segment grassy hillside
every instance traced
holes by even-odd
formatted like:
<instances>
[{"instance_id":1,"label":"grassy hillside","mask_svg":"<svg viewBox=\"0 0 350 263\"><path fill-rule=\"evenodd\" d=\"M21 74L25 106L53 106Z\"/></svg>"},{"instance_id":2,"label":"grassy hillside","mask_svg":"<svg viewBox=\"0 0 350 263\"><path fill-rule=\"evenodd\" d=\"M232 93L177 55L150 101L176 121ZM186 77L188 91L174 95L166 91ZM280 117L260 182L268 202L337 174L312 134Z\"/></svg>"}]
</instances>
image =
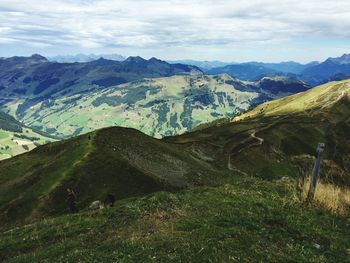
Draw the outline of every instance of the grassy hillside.
<instances>
[{"instance_id":1,"label":"grassy hillside","mask_svg":"<svg viewBox=\"0 0 350 263\"><path fill-rule=\"evenodd\" d=\"M286 176L300 176L301 169L306 163L310 172L316 147L319 142L326 142L322 172L323 177L340 184L350 185L350 106L350 101L349 97L350 91L349 81L331 83L318 87L306 92L263 104L253 110L234 118L232 122L214 126L177 137L169 138L170 141L185 145L195 152L200 152L212 158L222 166L226 166L231 170L245 174L257 176L267 179L276 179Z\"/></svg>"},{"instance_id":2,"label":"grassy hillside","mask_svg":"<svg viewBox=\"0 0 350 263\"><path fill-rule=\"evenodd\" d=\"M111 128L102 130L65 141L49 144L38 148L26 155L16 157L0 163L1 174L0 179L0 219L6 222L29 220L48 215L54 215L68 212L66 188L73 188L79 196L80 207L84 208L94 200L103 199L106 194L110 192L116 193L118 199L141 195L161 190L174 190L201 184L210 184L217 179L217 171L209 165L184 152L182 147L154 139L134 130L121 128Z\"/></svg>"},{"instance_id":3,"label":"grassy hillside","mask_svg":"<svg viewBox=\"0 0 350 263\"><path fill-rule=\"evenodd\" d=\"M28 125L57 135L70 136L90 132L99 128L114 126L119 126L135 128L151 136L159 137L179 134L188 131L201 124L225 117L232 117L239 113L263 102L305 90L309 88L306 84L294 79L283 77L265 78L256 83L243 82L224 74L216 76L206 76L200 75L178 76L141 80L99 90L88 91L49 99L44 103L35 100L31 106L22 112L22 118ZM6 105L10 108L17 109L22 108L23 102L13 102Z\"/></svg>"},{"instance_id":4,"label":"grassy hillside","mask_svg":"<svg viewBox=\"0 0 350 263\"><path fill-rule=\"evenodd\" d=\"M238 112L249 108L253 100L257 98L259 94L253 91L247 92L237 90L233 84L226 84L231 78L227 76L208 77L204 76L175 76L166 78L149 79L138 81L84 94L78 94L71 96L66 96L51 100L45 104L38 103L24 113L25 122L30 126L61 135L70 136L93 131L99 128L114 126L119 126L135 128L149 135L158 137L160 136L178 134L191 129L201 123L213 120L222 117L233 116Z\"/></svg>"},{"instance_id":5,"label":"grassy hillside","mask_svg":"<svg viewBox=\"0 0 350 263\"><path fill-rule=\"evenodd\" d=\"M49 136L41 133L36 132L17 121L11 116L4 113L0 111L0 160L6 159L16 155L24 153L30 151L39 145L55 140Z\"/></svg>"},{"instance_id":6,"label":"grassy hillside","mask_svg":"<svg viewBox=\"0 0 350 263\"><path fill-rule=\"evenodd\" d=\"M346 81L332 82L328 83L309 90L303 93L290 96L280 99L265 103L242 115L235 118L234 121L237 121L249 118L255 118L273 116L277 116L294 114L311 116L316 114L319 115L325 112L326 114L338 103L342 103L342 100L349 100L350 96L350 80L344 80ZM347 115L348 111L340 113ZM330 121L334 121L331 118Z\"/></svg>"},{"instance_id":7,"label":"grassy hillside","mask_svg":"<svg viewBox=\"0 0 350 263\"><path fill-rule=\"evenodd\" d=\"M350 225L344 216L333 216L321 210L308 207L295 198L295 192L288 184L271 182L250 178L233 177L231 182L217 187L201 187L174 193L161 192L141 197L117 201L116 207L94 212L85 211L76 215L62 216L42 221L23 227L1 232L0 243L0 259L9 262L171 262L308 262L349 262Z\"/></svg>"},{"instance_id":8,"label":"grassy hillside","mask_svg":"<svg viewBox=\"0 0 350 263\"><path fill-rule=\"evenodd\" d=\"M324 200L330 204L336 196L331 191L339 189L345 194L350 192L350 118L349 80L318 87L310 91L262 105L230 122L226 122L179 136L158 140L131 129L117 128L104 129L68 140L39 147L31 152L0 163L0 218L3 223L0 244L0 258L12 262L49 261L74 262L114 261L127 262L230 262L275 261L292 262L350 262L349 201L342 204L344 209L340 213L317 201L308 205L303 200L305 185L299 184L303 176L310 176L317 143L325 142L326 146L322 161L320 182ZM92 212L87 211L87 206L94 200L101 200L109 192L116 193L118 201L115 208ZM75 189L78 194L79 215L68 215L65 189L69 187Z\"/></svg>"}]
</instances>

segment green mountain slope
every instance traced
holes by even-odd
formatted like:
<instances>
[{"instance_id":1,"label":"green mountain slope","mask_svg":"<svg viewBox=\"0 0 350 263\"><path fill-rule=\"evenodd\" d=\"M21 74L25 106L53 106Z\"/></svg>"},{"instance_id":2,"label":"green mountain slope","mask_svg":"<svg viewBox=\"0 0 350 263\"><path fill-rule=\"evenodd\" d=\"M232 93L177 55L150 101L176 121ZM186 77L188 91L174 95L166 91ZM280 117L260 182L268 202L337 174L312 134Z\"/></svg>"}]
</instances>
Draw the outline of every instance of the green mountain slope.
<instances>
[{"instance_id":1,"label":"green mountain slope","mask_svg":"<svg viewBox=\"0 0 350 263\"><path fill-rule=\"evenodd\" d=\"M50 137L41 133L36 132L17 121L11 116L4 113L0 111L0 160L12 157L13 156L24 153L33 149L37 146L55 140Z\"/></svg>"},{"instance_id":2,"label":"green mountain slope","mask_svg":"<svg viewBox=\"0 0 350 263\"><path fill-rule=\"evenodd\" d=\"M111 189L123 198L165 189L176 189L201 184L208 184L226 180L227 174L253 175L270 180L279 179L286 176L296 178L301 176L299 169L307 162L311 165L317 142L326 142L322 174L337 184L350 186L350 125L349 120L350 112L348 94L349 86L347 81L318 87L313 90L260 106L251 112L260 112L259 107L268 107L282 101L281 108L288 104L284 100L294 101L298 106L300 101L305 101L313 94L314 107L311 116L303 108L299 111L294 110L296 106L289 106L293 110L277 116L264 115L248 118L252 113L242 115L243 120L233 122L162 140L156 140L132 129L114 128L106 129L68 140L40 147L28 154L0 163L1 176L0 181L0 214L13 220L52 214L63 213L68 210L66 204L61 202L67 187L74 187L80 193L83 207L93 200L100 198ZM27 211L18 219L18 207L25 205ZM332 95L336 94L337 87L341 87L341 98ZM329 99L327 105L320 99L325 96ZM331 104L332 98L337 102Z\"/></svg>"},{"instance_id":3,"label":"green mountain slope","mask_svg":"<svg viewBox=\"0 0 350 263\"><path fill-rule=\"evenodd\" d=\"M191 133L168 139L170 141L186 145L195 152L204 153L232 170L245 174L257 176L267 179L277 179L285 176L300 177L300 170L304 162L308 163L310 170L317 143L322 142L326 143L322 173L324 177L337 184L350 186L350 101L349 97L350 91L350 80L330 83L305 92L260 105L253 110L235 118L231 122L218 126L214 126Z\"/></svg>"},{"instance_id":4,"label":"green mountain slope","mask_svg":"<svg viewBox=\"0 0 350 263\"><path fill-rule=\"evenodd\" d=\"M304 93L286 97L281 99L265 103L257 107L253 110L234 119L237 121L248 118L254 118L270 116L277 116L289 114L307 115L311 116L316 115L326 114L330 112L335 105L340 104L345 104L345 101L349 99L350 95L350 80L344 80L346 81L332 82L328 83L312 89ZM348 112L346 110L345 116Z\"/></svg>"},{"instance_id":5,"label":"green mountain slope","mask_svg":"<svg viewBox=\"0 0 350 263\"><path fill-rule=\"evenodd\" d=\"M243 82L226 75L210 76L201 76L176 76L164 78L146 79L96 91L67 95L63 97L51 98L44 103L39 102L35 103L29 108L22 112L22 119L28 125L61 136L69 136L81 134L105 127L118 126L135 128L151 136L159 137L180 134L190 130L201 124L221 118L234 116L238 113L266 101L309 89L306 84L294 79L281 77L271 78L265 78L257 83ZM21 101L13 104L9 103L7 107L12 108L21 107Z\"/></svg>"},{"instance_id":6,"label":"green mountain slope","mask_svg":"<svg viewBox=\"0 0 350 263\"><path fill-rule=\"evenodd\" d=\"M295 185L303 175L309 176L318 141L326 143L321 169L321 181L349 189L350 185L350 84L349 80L321 86L309 91L283 99L266 103L230 122L174 137L158 140L131 129L115 128L104 129L68 140L39 147L31 152L0 163L0 220L4 222L0 243L0 258L14 262L43 261L79 261L92 262L96 260L129 262L138 261L153 262L205 261L209 259L214 262L245 261L349 262L349 209L342 214L333 214L316 205L306 205L300 199L300 189ZM93 200L103 199L107 192L117 193L117 207L103 211L88 212L87 207ZM67 187L74 188L79 196L78 206L82 211L77 215L65 215L68 210L65 191ZM18 224L37 221L27 226L13 227ZM36 221L48 216L55 218ZM304 173L305 162L308 167Z\"/></svg>"},{"instance_id":7,"label":"green mountain slope","mask_svg":"<svg viewBox=\"0 0 350 263\"><path fill-rule=\"evenodd\" d=\"M293 77L267 77L255 82L246 82L235 79L225 74L216 76L205 76L198 67L181 64L172 64L153 58L146 60L140 57L130 57L123 61L114 61L101 58L97 60L85 63L63 63L51 62L39 55L34 55L30 57L14 57L0 60L0 109L7 112L26 125L35 129L60 137L69 137L92 131L101 128L113 126L119 126L135 128L149 135L157 137L176 135L191 130L200 124L220 118L232 117L239 113L266 101L307 90L311 86Z\"/></svg>"},{"instance_id":8,"label":"green mountain slope","mask_svg":"<svg viewBox=\"0 0 350 263\"><path fill-rule=\"evenodd\" d=\"M13 222L17 220L31 219L44 216L65 213L69 210L65 201L67 188L73 188L78 193L81 207L85 207L92 201L103 198L108 192L116 192L118 198L125 198L162 190L174 190L201 184L207 184L215 180L216 171L207 164L183 152L181 147L154 139L134 130L121 128L112 128L101 130L65 141L49 144L38 148L26 155L13 158L7 161L0 162L0 216L1 220Z\"/></svg>"},{"instance_id":9,"label":"green mountain slope","mask_svg":"<svg viewBox=\"0 0 350 263\"><path fill-rule=\"evenodd\" d=\"M76 215L63 216L45 220L22 227L0 232L0 260L8 262L162 262L313 262L349 262L350 225L348 220L344 217L333 216L320 210L307 207L298 200L288 184L269 182L252 178L234 177L231 183L215 187L201 187L175 193L160 192L143 197L117 201L116 207L100 211L82 212Z\"/></svg>"}]
</instances>

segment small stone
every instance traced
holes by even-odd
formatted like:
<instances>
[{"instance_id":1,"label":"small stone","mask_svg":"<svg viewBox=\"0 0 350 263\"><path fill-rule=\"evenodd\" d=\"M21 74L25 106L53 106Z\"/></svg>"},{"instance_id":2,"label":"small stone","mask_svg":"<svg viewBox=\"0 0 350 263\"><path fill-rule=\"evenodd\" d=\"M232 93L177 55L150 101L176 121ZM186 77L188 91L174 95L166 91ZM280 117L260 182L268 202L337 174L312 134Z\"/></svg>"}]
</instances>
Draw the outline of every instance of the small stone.
<instances>
[{"instance_id":1,"label":"small stone","mask_svg":"<svg viewBox=\"0 0 350 263\"><path fill-rule=\"evenodd\" d=\"M314 246L316 249L320 249L321 246L319 244L315 243Z\"/></svg>"}]
</instances>

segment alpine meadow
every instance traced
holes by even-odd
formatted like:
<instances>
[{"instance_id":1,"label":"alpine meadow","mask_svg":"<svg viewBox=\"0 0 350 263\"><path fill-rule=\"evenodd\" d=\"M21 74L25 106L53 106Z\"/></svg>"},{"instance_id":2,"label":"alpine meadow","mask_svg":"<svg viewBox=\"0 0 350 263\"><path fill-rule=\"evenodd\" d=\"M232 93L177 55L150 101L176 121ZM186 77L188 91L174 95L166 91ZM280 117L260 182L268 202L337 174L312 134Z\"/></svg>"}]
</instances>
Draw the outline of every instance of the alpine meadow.
<instances>
[{"instance_id":1,"label":"alpine meadow","mask_svg":"<svg viewBox=\"0 0 350 263\"><path fill-rule=\"evenodd\" d=\"M350 262L350 34L350 5L349 1L307 0L303 2L266 0L259 1L159 0L132 1L128 0L46 0L0 0L0 262L112 262L206 262L211 263L244 262Z\"/></svg>"}]
</instances>

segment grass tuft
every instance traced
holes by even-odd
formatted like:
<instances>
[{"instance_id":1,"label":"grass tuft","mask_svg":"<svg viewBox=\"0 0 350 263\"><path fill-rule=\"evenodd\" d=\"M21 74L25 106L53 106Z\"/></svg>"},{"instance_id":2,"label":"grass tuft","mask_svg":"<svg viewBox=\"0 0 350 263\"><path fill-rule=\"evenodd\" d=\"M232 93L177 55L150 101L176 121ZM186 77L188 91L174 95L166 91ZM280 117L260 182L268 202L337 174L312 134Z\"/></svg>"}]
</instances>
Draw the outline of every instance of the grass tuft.
<instances>
[{"instance_id":1,"label":"grass tuft","mask_svg":"<svg viewBox=\"0 0 350 263\"><path fill-rule=\"evenodd\" d=\"M345 215L350 212L350 189L342 187L337 186L333 184L319 181L316 188L314 199L314 203L322 208L327 210L334 214L338 214ZM310 183L310 179L306 179L302 187L302 199L306 201Z\"/></svg>"}]
</instances>

